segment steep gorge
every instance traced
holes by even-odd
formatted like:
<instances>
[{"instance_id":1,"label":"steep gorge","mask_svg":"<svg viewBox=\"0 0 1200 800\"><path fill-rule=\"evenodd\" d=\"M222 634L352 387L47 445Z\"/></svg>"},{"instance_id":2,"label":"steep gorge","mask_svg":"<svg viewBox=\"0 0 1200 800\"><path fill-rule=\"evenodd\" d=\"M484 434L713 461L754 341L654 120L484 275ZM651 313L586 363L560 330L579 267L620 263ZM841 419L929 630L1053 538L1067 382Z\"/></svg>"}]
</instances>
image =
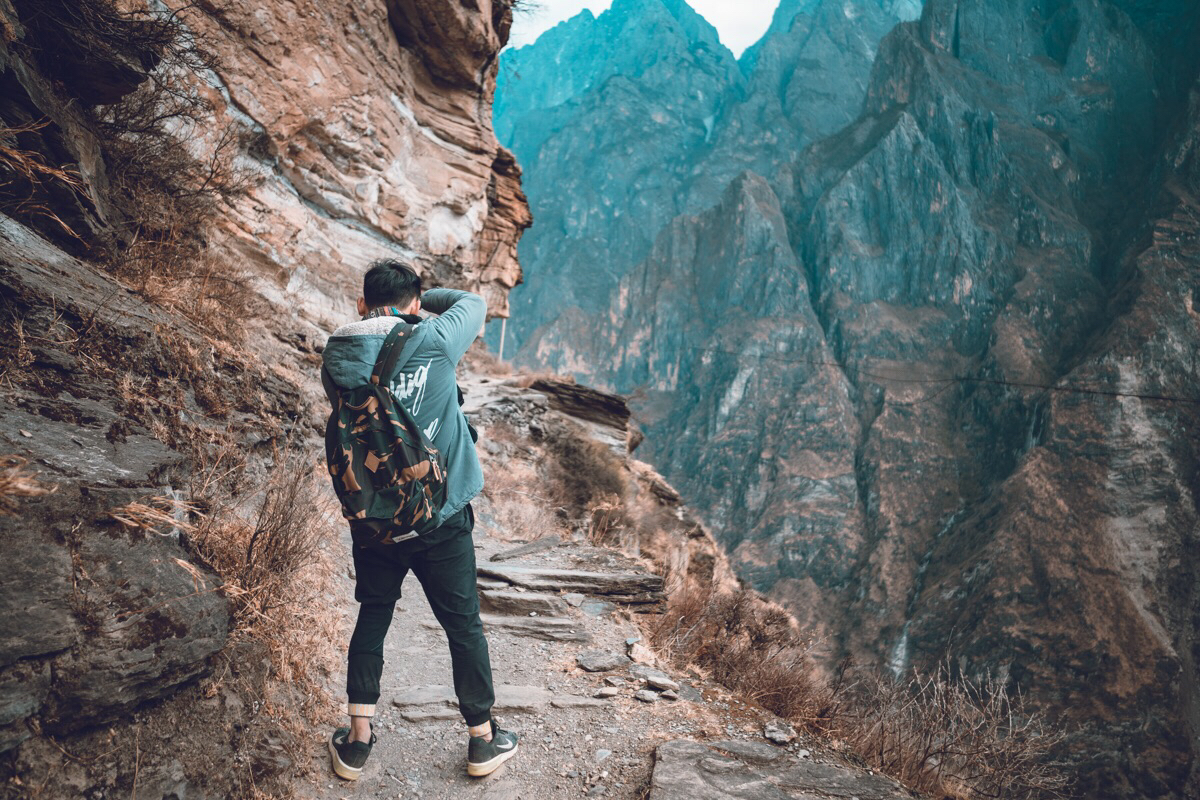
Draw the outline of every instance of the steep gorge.
<instances>
[{"instance_id":1,"label":"steep gorge","mask_svg":"<svg viewBox=\"0 0 1200 800\"><path fill-rule=\"evenodd\" d=\"M767 38L744 56L717 114L691 123L714 144L711 162L704 148L596 130L607 82L586 50L572 54L575 93L503 122L521 83L503 83L497 114L527 172L532 205L551 202L565 221L522 244L529 285L512 298L520 359L634 394L653 461L715 529L744 578L781 601L829 644L829 663L845 655L900 671L947 661L966 675L1000 674L1067 722L1084 796L1183 797L1195 793L1195 571L1197 423L1193 284L1196 264L1195 101L1197 10L1188 3L1147 4L1082 0L1009 4L929 0L915 22L873 21L875 3L784 3ZM604 156L632 142L654 162L692 168L688 206L666 223L637 214L641 185L657 185L662 172ZM866 75L860 92L838 83L855 46L881 39L877 57L852 60ZM535 76L543 40L511 55L522 76ZM596 193L542 194L540 186L569 187L582 168ZM651 3L617 3L609 14L659 13ZM646 97L620 113L653 120ZM647 243L642 250L621 248L633 227ZM608 252L578 242L607 242L615 227L623 229ZM586 145L589 159L562 157Z\"/></svg>"}]
</instances>

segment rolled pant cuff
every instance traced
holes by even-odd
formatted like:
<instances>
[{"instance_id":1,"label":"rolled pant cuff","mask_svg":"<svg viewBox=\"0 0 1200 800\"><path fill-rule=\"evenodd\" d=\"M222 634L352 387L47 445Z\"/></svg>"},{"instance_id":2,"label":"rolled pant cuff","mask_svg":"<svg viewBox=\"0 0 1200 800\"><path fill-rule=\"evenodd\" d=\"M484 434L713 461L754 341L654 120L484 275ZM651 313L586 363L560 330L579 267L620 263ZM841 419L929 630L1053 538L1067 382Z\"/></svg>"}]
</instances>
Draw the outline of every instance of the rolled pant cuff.
<instances>
[{"instance_id":1,"label":"rolled pant cuff","mask_svg":"<svg viewBox=\"0 0 1200 800\"><path fill-rule=\"evenodd\" d=\"M484 724L491 719L491 715L490 710L482 712L476 714L468 715L464 712L464 719L468 727L472 727Z\"/></svg>"},{"instance_id":2,"label":"rolled pant cuff","mask_svg":"<svg viewBox=\"0 0 1200 800\"><path fill-rule=\"evenodd\" d=\"M376 706L374 703L361 703L349 702L347 705L348 714L351 716L366 717L374 717Z\"/></svg>"}]
</instances>

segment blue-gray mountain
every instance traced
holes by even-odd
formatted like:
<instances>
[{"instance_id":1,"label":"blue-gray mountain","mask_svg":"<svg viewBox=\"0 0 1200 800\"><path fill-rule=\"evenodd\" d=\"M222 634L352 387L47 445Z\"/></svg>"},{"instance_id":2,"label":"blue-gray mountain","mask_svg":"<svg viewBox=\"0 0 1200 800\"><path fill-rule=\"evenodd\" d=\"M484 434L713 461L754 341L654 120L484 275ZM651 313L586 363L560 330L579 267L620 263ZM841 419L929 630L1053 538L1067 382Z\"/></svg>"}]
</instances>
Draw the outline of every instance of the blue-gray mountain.
<instances>
[{"instance_id":1,"label":"blue-gray mountain","mask_svg":"<svg viewBox=\"0 0 1200 800\"><path fill-rule=\"evenodd\" d=\"M747 580L777 598L830 643L830 662L845 655L902 670L947 660L967 674L999 673L1070 724L1083 797L1200 797L1194 746L1200 731L1197 667L1200 411L1196 365L1200 350L1200 161L1199 6L1188 0L928 0L916 21L911 6L867 0L793 0L782 5L767 36L736 63L681 1L616 0L608 14L578 17L503 59L496 127L521 162L536 223L520 245L527 284L511 297L519 359L635 395L651 458L712 524Z\"/></svg>"}]
</instances>

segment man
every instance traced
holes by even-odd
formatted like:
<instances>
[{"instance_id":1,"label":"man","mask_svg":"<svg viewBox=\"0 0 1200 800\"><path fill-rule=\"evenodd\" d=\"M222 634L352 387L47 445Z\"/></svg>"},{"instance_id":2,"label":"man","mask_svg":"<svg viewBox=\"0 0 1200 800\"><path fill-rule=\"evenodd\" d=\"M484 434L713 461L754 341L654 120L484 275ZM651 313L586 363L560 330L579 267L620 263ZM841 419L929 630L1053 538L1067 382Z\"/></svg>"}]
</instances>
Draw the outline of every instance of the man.
<instances>
[{"instance_id":1,"label":"man","mask_svg":"<svg viewBox=\"0 0 1200 800\"><path fill-rule=\"evenodd\" d=\"M437 528L421 536L378 547L352 547L359 617L349 644L347 686L350 726L336 730L329 744L333 771L346 780L358 779L376 738L371 725L380 691L384 641L405 576L411 571L420 583L434 613L447 635L452 661L453 681L461 712L469 729L468 774L478 776L489 774L517 751L517 736L496 726L490 715L494 697L489 654L480 619L470 501L483 488L483 475L469 427L459 403L455 368L485 323L486 303L479 295L443 288L421 293L421 279L412 269L391 259L374 263L366 274L357 308L363 320L337 328L322 353L325 369L333 383L346 388L367 384L387 334L401 321L416 325L409 345L411 354L392 376L381 376L443 457L447 492ZM422 321L417 314L421 307L440 316Z\"/></svg>"}]
</instances>

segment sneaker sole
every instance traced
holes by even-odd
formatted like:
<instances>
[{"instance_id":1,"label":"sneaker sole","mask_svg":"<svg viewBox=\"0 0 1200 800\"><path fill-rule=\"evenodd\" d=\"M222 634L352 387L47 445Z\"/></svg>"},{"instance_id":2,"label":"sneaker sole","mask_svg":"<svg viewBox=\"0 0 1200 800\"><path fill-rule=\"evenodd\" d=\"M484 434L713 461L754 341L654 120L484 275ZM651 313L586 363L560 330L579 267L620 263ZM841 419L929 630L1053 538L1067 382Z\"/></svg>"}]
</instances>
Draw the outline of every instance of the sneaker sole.
<instances>
[{"instance_id":1,"label":"sneaker sole","mask_svg":"<svg viewBox=\"0 0 1200 800\"><path fill-rule=\"evenodd\" d=\"M332 769L337 776L345 780L352 781L358 780L362 773L362 768L355 768L345 764L340 758L334 745L332 740L328 740L328 748L331 756L332 764Z\"/></svg>"},{"instance_id":2,"label":"sneaker sole","mask_svg":"<svg viewBox=\"0 0 1200 800\"><path fill-rule=\"evenodd\" d=\"M472 777L482 777L487 775L494 771L517 752L519 746L515 743L513 748L494 757L487 762L475 763L468 762L467 769L468 775Z\"/></svg>"}]
</instances>

